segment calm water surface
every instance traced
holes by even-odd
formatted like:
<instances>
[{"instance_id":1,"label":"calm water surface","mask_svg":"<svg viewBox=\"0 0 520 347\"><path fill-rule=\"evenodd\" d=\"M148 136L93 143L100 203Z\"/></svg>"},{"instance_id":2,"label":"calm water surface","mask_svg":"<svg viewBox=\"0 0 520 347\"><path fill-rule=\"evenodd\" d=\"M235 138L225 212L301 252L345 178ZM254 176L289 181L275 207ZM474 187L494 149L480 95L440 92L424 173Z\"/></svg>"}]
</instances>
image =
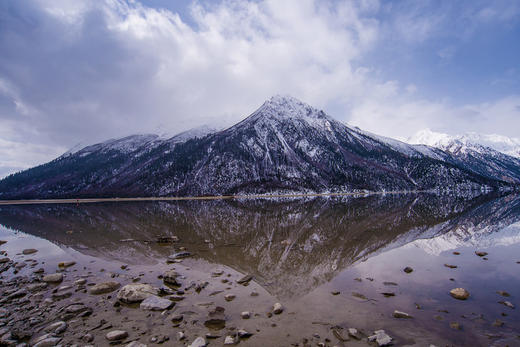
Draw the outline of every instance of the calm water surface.
<instances>
[{"instance_id":1,"label":"calm water surface","mask_svg":"<svg viewBox=\"0 0 520 347\"><path fill-rule=\"evenodd\" d=\"M348 198L279 199L85 204L75 205L33 205L0 207L0 239L7 240L0 248L13 255L25 248L35 248L40 251L32 257L43 261L50 272L64 258L117 272L122 264L129 264L132 269L151 274L143 276L151 282L158 281L152 270L165 269L165 258L183 246L195 255L182 263L197 278L205 278L216 268L238 275L253 274L254 282L247 290L257 289L262 295L256 301L244 294L244 298L228 304L238 312L247 309L264 314L271 302L281 301L287 308L288 314L278 320L277 327L259 324L264 332L249 341L249 345L261 345L274 340L277 345L289 345L313 334L331 337L330 346L335 344L330 327L355 327L368 333L383 328L395 339L395 345L477 345L520 346L520 317L517 306L513 309L498 302L506 300L520 306L520 197L515 195L482 197L471 199L410 194ZM468 300L461 301L450 298L449 289L464 287L472 294ZM413 319L405 320L391 317L394 309L412 314ZM156 239L175 235L180 241L174 244L157 244ZM489 252L485 259L474 254L476 250ZM507 291L511 297L503 298L496 291ZM450 328L452 322L459 323L461 330ZM407 265L414 269L408 274L402 271ZM4 278L15 275L9 271L2 274ZM386 297L380 293L392 293L396 296ZM504 326L496 326L497 319L503 322ZM445 264L458 266L449 269Z\"/></svg>"}]
</instances>

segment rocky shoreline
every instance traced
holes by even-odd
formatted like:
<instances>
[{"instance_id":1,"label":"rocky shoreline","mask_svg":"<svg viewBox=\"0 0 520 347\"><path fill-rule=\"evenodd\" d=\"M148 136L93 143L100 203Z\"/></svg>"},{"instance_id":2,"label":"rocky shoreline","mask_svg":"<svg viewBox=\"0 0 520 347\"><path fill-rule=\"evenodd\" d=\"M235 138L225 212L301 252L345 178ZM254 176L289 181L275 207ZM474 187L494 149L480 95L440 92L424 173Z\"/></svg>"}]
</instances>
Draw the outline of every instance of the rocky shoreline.
<instances>
[{"instance_id":1,"label":"rocky shoreline","mask_svg":"<svg viewBox=\"0 0 520 347\"><path fill-rule=\"evenodd\" d=\"M263 310L233 312L213 301L183 305L184 301L205 292L207 297L223 297L225 303L231 303L237 298L238 287L242 296L247 293L247 300L252 303L260 294L251 275L241 277L218 269L207 274L207 280L192 279L176 270L184 258L190 257L190 253L183 250L164 260L167 270L149 271L149 273L133 272L130 266L122 265L119 272L112 272L67 260L57 263L55 272L47 272L42 265L50 265L32 258L38 251L34 249L27 249L10 258L8 252L1 250L0 269L2 276L0 284L0 346L87 346L120 345L135 347L159 344L198 347L209 345L264 345L253 338L267 333L260 326L277 327L276 317L289 314L281 303L275 302L268 308L262 300ZM355 328L344 328L336 326L330 328L331 336L322 338L317 334L300 338L300 342L291 342L291 346L332 346L331 337L342 344L351 340L354 344L366 345L369 340L381 346L390 344L392 338L380 329L370 336ZM153 284L143 282L144 278L156 278ZM207 293L209 289L216 286L222 289ZM256 323L245 326L246 321ZM288 337L287 341L295 340ZM182 267L186 271L191 269Z\"/></svg>"}]
</instances>

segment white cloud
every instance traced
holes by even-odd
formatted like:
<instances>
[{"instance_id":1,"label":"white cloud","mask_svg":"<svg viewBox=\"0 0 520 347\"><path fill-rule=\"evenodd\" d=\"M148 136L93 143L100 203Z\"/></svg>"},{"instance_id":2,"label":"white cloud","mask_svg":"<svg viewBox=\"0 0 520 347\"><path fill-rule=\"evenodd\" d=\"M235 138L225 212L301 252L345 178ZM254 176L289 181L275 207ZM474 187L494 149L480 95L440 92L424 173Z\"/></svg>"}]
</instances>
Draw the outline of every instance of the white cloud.
<instances>
[{"instance_id":1,"label":"white cloud","mask_svg":"<svg viewBox=\"0 0 520 347\"><path fill-rule=\"evenodd\" d=\"M38 165L58 156L64 153L66 147L28 143L22 139L18 140L6 140L5 134L6 124L0 124L0 128L5 131L0 132L0 179L12 173Z\"/></svg>"},{"instance_id":2,"label":"white cloud","mask_svg":"<svg viewBox=\"0 0 520 347\"><path fill-rule=\"evenodd\" d=\"M359 6L352 2L326 3L311 1L226 1L216 5L193 4L192 11L195 27L190 27L179 16L168 11L148 8L138 3L109 0L103 3L76 6L77 2L66 2L67 6L42 5L47 16L41 20L50 28L40 40L54 40L70 29L75 31L75 42L54 42L56 51L38 47L25 47L23 54L43 54L42 60L57 62L48 72L56 75L44 92L36 91L40 99L30 95L31 88L43 88L44 81L33 81L37 77L48 78L45 72L31 70L34 66L23 66L29 73L34 86L25 85L27 93L19 99L25 105L30 105L40 113L35 123L48 122L50 126L78 124L87 117L93 134L100 126L119 129L116 134L150 130L159 122L179 130L195 125L201 118L242 117L272 94L281 93L292 94L310 102L325 105L327 101L356 95L364 76L351 64L377 41L378 21L362 16L376 7L376 2L362 2ZM90 57L69 52L78 48ZM52 20L59 20L60 26L52 27ZM38 64L32 60L24 64ZM18 74L12 82L17 83Z\"/></svg>"},{"instance_id":3,"label":"white cloud","mask_svg":"<svg viewBox=\"0 0 520 347\"><path fill-rule=\"evenodd\" d=\"M428 128L437 131L452 134L464 133L471 131L486 134L492 132L513 137L518 136L516 131L520 120L520 95L509 96L490 102L457 106L446 100L436 101L415 98L403 92L395 83L389 86L381 86L380 91L370 95L352 109L352 115L349 120L349 124L380 134L405 140L417 131Z\"/></svg>"},{"instance_id":4,"label":"white cloud","mask_svg":"<svg viewBox=\"0 0 520 347\"><path fill-rule=\"evenodd\" d=\"M489 121L489 115L499 111L502 120L515 116L512 99L474 106L462 107L420 98L420 85L411 82L403 88L398 81L379 80L377 68L364 65L365 54L372 53L392 35L413 45L439 34L448 17L441 12L428 13L430 2L413 2L398 6L381 5L378 0L348 1L287 0L196 2L192 5L190 23L176 13L147 7L136 1L111 0L99 1L62 0L55 2L36 0L26 2L10 1L11 16L5 15L4 35L0 37L0 60L0 140L0 151L33 153L32 157L5 160L0 166L32 165L39 160L46 161L65 149L81 141L92 142L129 134L155 131L160 124L162 130L179 131L205 123L239 121L272 94L290 94L331 112L333 116L385 135L407 137L419 128L428 127L435 129L432 119L437 119L439 129L449 125L464 126L468 117ZM385 24L381 14L395 14Z\"/></svg>"}]
</instances>

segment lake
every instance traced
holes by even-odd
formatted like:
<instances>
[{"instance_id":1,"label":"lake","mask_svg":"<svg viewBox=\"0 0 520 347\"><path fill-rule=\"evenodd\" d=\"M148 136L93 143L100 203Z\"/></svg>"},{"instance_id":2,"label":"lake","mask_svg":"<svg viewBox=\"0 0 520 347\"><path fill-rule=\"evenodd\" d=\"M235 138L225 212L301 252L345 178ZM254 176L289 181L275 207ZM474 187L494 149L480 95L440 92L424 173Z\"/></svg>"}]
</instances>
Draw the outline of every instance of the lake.
<instances>
[{"instance_id":1,"label":"lake","mask_svg":"<svg viewBox=\"0 0 520 347\"><path fill-rule=\"evenodd\" d=\"M128 331L125 342L136 341L151 344L163 341L168 345L187 345L200 335L211 345L222 345L227 335L247 346L317 346L367 345L367 337L381 329L391 337L394 345L520 346L520 315L518 311L520 288L520 196L492 194L475 198L414 194L385 194L354 197L326 197L158 202L122 202L75 204L0 205L0 240L6 241L0 249L11 261L1 264L3 306L18 308L0 316L4 335L17 329L31 332L23 336L2 337L8 340L31 341L43 334L44 328L59 318L67 322L67 330L55 336L64 344L82 343L93 337L93 345L109 344L104 335L113 328ZM182 285L160 294L177 302L173 308L162 311L146 311L135 305L119 303L114 292L91 296L88 289L95 283L115 281L121 284L148 283L157 288L164 286L162 274L173 267L178 273ZM40 281L42 273L47 274L58 272L65 274L64 281L11 299L10 294ZM93 311L84 317L60 316L67 305L79 302ZM215 327L205 323L217 307L224 307L223 326ZM450 289L463 288L471 294L465 301L450 297ZM189 257L167 261L170 255L184 251L191 252ZM274 302L283 304L282 314L271 314ZM411 318L394 318L395 310L408 314ZM239 329L245 330L253 336L236 337ZM242 284L236 282L247 274L253 279ZM63 261L75 261L70 267L57 267ZM172 322L171 314L182 314L182 320ZM357 337L349 336L348 328L358 329ZM250 312L250 319L240 317L243 311ZM23 254L23 249L36 249L35 253ZM87 284L74 283L83 277ZM42 319L29 322L35 315ZM178 341L180 331L185 337Z\"/></svg>"}]
</instances>

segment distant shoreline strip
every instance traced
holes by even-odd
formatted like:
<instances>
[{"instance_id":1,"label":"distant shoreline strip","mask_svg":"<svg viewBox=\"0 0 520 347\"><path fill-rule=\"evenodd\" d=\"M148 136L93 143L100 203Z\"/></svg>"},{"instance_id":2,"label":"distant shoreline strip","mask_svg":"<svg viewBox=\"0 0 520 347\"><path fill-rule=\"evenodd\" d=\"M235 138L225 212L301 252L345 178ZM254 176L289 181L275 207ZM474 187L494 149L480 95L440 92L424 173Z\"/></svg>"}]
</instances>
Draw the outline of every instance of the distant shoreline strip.
<instances>
[{"instance_id":1,"label":"distant shoreline strip","mask_svg":"<svg viewBox=\"0 0 520 347\"><path fill-rule=\"evenodd\" d=\"M339 196L359 196L359 197L372 195L395 194L423 193L428 191L387 191L383 192L367 192L369 193L359 192L331 193L306 193L284 194L273 194L269 195L265 194L249 195L233 195L211 196L183 197L146 197L124 198L91 198L69 199L45 199L23 200L0 200L0 205L17 205L40 204L76 204L110 202L122 202L157 201L172 201L195 200L215 200L238 199L257 199L280 198L320 197Z\"/></svg>"}]
</instances>

